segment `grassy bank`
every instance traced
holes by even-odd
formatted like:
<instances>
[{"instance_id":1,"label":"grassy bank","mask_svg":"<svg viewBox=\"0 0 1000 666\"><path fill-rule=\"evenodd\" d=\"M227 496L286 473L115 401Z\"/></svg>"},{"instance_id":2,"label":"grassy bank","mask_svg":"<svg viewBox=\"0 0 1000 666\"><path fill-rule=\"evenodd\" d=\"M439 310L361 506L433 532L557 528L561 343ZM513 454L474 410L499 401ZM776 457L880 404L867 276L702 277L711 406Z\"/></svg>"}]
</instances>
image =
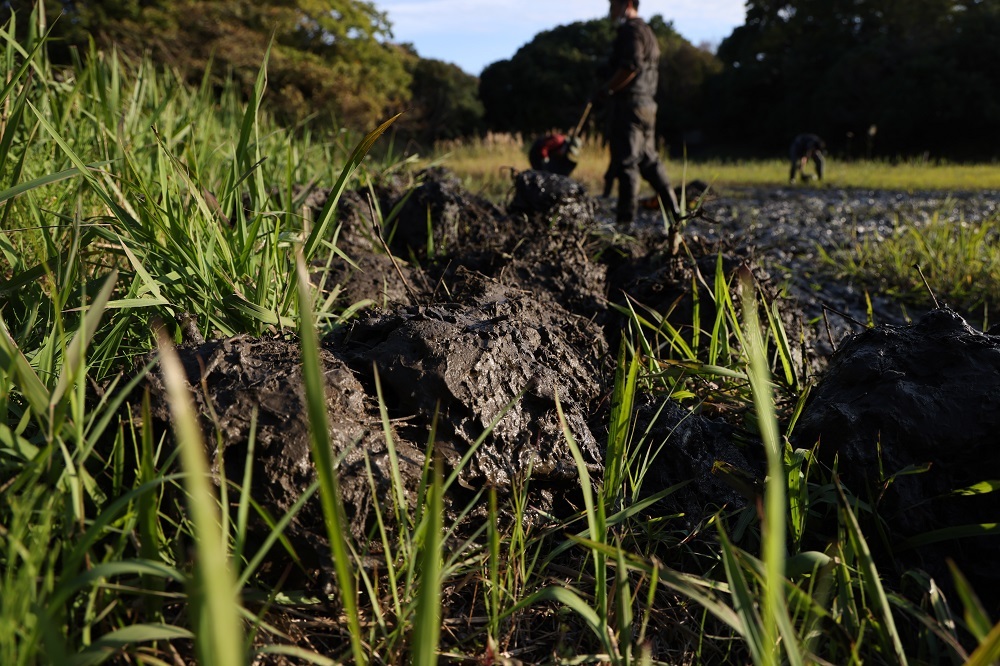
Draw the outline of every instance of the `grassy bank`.
<instances>
[{"instance_id":1,"label":"grassy bank","mask_svg":"<svg viewBox=\"0 0 1000 666\"><path fill-rule=\"evenodd\" d=\"M973 165L944 163L926 160L860 161L841 161L833 156L827 160L824 187L835 188L866 188L871 189L960 191L1000 189L1000 162ZM510 169L523 170L529 168L527 153L530 139L505 134L441 144L424 162L439 162L451 169L461 178L468 189L493 199L502 199L510 191ZM697 179L719 188L756 186L765 187L784 186L788 184L789 162L782 158L748 161L667 159L665 163L670 179L677 184ZM573 176L595 194L601 192L608 156L606 148L593 140L586 140ZM814 173L810 163L806 172Z\"/></svg>"},{"instance_id":2,"label":"grassy bank","mask_svg":"<svg viewBox=\"0 0 1000 666\"><path fill-rule=\"evenodd\" d=\"M877 513L813 464L812 451L792 450L784 434L805 387L769 303L759 311L751 284L742 286L743 302L721 270L710 276L715 313L696 344L683 339L659 312L634 317L635 345L618 356L605 476L595 479L579 464L580 511L543 530L523 521L527 483L504 496L481 493L486 519L452 550L454 525L442 524L445 472L428 463L420 489L408 497L398 478L367 539L346 534L327 437L317 338L350 317L355 305L313 287L306 264L337 252L335 202L341 190L364 187L407 166L401 160L363 161L383 127L367 136L320 136L275 125L262 107L266 69L247 103L234 88L189 87L150 64L94 53L75 69L53 72L40 39L17 44L6 29L0 36L8 80L0 91L0 248L5 259L0 292L0 664L197 663L434 663L440 659L505 664L509 652L565 663L650 663L651 644L668 641L679 662L906 663L908 658L986 664L998 656L1000 634L969 591L950 604L930 580L916 603L886 589L872 558L863 524L878 524ZM295 563L294 548L281 538L299 503L286 516L265 516L254 503L252 474L222 479L209 468L204 435L173 351L181 332L170 324L180 314L221 335L293 335L299 341L318 480L301 492L320 499L333 589L286 590L261 573L264 562ZM645 470L634 462L650 445L633 425L636 393L691 394L688 373L747 418L743 424L766 448L768 481L742 510L719 513L694 535L667 517L647 514L651 499L623 493ZM129 372L139 353L161 349L172 424L162 435L154 430L148 401L128 397L147 371ZM303 209L309 182L334 188L330 202L317 216ZM807 509L834 527L833 536L808 534ZM265 539L251 539L247 525L256 517L271 524ZM447 594L457 607L444 628L435 612ZM500 163L481 166L484 177L521 153L513 146ZM593 146L593 165L580 173L603 174L601 158ZM536 624L550 629L539 648Z\"/></svg>"}]
</instances>

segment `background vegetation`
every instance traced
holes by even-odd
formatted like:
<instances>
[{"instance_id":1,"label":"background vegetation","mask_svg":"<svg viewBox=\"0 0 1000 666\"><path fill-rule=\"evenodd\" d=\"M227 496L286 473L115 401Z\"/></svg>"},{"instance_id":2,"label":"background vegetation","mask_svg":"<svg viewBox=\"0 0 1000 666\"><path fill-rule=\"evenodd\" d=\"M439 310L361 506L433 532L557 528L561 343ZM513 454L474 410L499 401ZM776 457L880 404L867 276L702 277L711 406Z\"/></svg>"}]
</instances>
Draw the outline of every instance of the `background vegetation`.
<instances>
[{"instance_id":1,"label":"background vegetation","mask_svg":"<svg viewBox=\"0 0 1000 666\"><path fill-rule=\"evenodd\" d=\"M719 45L718 54L724 70L709 83L711 119L707 120L719 141L761 151L798 131L814 131L827 138L834 150L846 156L861 157L929 154L933 157L988 159L996 157L996 115L1000 107L1000 80L988 65L1000 56L1000 44L990 37L1000 28L1000 4L993 0L909 0L905 2L832 0L749 0L745 23Z\"/></svg>"},{"instance_id":2,"label":"background vegetation","mask_svg":"<svg viewBox=\"0 0 1000 666\"><path fill-rule=\"evenodd\" d=\"M745 21L712 52L708 46L692 44L676 32L667 17L647 16L661 44L658 132L672 157L783 158L793 135L806 131L819 133L840 159L918 157L956 161L993 161L1000 138L994 120L1000 113L1000 81L992 66L1000 57L1000 4L993 0L913 0L905 3L880 0L748 0ZM114 46L134 58L148 52L153 61L175 70L182 79L197 85L204 77L218 87L231 75L247 98L272 34L267 101L279 119L363 130L401 111L407 112L397 127L400 138L429 148L435 140L482 136L486 132L516 132L526 136L573 127L605 70L614 28L603 17L545 30L507 59L491 64L482 73L468 73L451 64L421 58L412 46L393 41L391 21L374 2L359 0L95 0L44 0L53 33L53 62L66 64L87 51L91 41L103 52ZM29 12L35 0L5 0L0 3L0 25L13 11ZM602 109L597 108L588 126L591 136L604 133Z\"/></svg>"}]
</instances>

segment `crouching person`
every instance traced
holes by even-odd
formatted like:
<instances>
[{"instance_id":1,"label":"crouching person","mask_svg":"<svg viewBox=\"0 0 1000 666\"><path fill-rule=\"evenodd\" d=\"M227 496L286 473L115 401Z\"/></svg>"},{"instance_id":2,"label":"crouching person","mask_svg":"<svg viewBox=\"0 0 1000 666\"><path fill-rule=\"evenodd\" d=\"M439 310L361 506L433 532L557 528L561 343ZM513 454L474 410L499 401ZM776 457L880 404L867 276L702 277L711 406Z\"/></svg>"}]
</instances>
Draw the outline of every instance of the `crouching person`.
<instances>
[{"instance_id":1,"label":"crouching person","mask_svg":"<svg viewBox=\"0 0 1000 666\"><path fill-rule=\"evenodd\" d=\"M581 143L579 137L567 137L561 134L551 134L538 138L529 149L529 159L532 169L554 173L558 175L569 176L576 167Z\"/></svg>"},{"instance_id":2,"label":"crouching person","mask_svg":"<svg viewBox=\"0 0 1000 666\"><path fill-rule=\"evenodd\" d=\"M812 160L815 166L817 180L822 180L824 171L824 159L825 143L820 137L814 134L799 134L793 141L790 148L790 154L791 164L789 178L789 183L794 183L797 172L803 181L808 181L811 177L804 172L808 161Z\"/></svg>"}]
</instances>

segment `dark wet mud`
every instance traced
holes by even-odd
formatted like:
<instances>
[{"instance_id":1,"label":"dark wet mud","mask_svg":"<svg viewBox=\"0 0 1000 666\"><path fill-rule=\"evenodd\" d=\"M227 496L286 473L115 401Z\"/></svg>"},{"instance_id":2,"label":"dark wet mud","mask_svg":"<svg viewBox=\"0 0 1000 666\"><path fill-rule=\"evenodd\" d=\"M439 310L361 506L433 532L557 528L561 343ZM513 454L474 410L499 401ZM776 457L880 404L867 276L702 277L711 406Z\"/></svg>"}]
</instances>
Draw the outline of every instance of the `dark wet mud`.
<instances>
[{"instance_id":1,"label":"dark wet mud","mask_svg":"<svg viewBox=\"0 0 1000 666\"><path fill-rule=\"evenodd\" d=\"M579 472L566 433L579 447L583 463L598 480L603 470L616 358L629 319L621 311L638 307L664 314L676 329L689 333L696 301L703 321L711 321L711 288L718 265L727 277L743 267L779 305L799 363L818 383L795 432L796 445L809 449L819 440L819 454L856 493L873 492L899 520L896 543L957 522L996 521L989 495L962 503L942 496L996 475L998 457L992 439L1000 409L1000 338L975 332L956 314L939 310L911 324L896 303L875 297L878 328L867 330L853 322L866 320L865 294L850 285L823 284L818 253L851 238L886 233L902 214L917 222L949 205L967 221L996 213L988 197L951 200L930 196L804 189L709 194L700 213L685 223L683 251L674 254L660 217L649 211L629 230L610 223L610 203L595 199L571 179L530 171L518 175L510 200L501 206L471 195L447 171L431 171L412 189L388 182L376 188L373 201L367 191L346 193L340 202L338 246L351 260L333 256L313 266L316 284L343 307L359 305L360 315L322 340L329 431L353 535L362 539L372 531L373 508L387 503L393 474L389 441L398 453L407 501L412 501L424 470L429 441L458 481L448 497L450 518L483 488L508 493L529 477L535 517L578 510ZM242 477L254 418L257 432L253 452L254 498L274 516L287 513L313 479L297 340L291 337L211 339L179 347L212 447L213 462L231 478ZM754 481L763 479L763 452L738 415L710 415L652 393L638 396L636 428L647 435L650 463L640 492L648 495L678 483L688 484L648 510L685 517L679 524L689 529L721 507L739 507L754 500L715 473L720 463ZM976 550L951 540L930 550L912 549L914 561L940 576L944 555L954 557L969 575L990 581L996 575ZM321 554L325 540L319 506L311 500L288 529L291 540ZM155 371L149 377L156 417L166 422L165 392ZM929 464L929 471L886 482L887 473ZM824 304L850 316L824 321ZM386 224L372 226L376 209Z\"/></svg>"}]
</instances>

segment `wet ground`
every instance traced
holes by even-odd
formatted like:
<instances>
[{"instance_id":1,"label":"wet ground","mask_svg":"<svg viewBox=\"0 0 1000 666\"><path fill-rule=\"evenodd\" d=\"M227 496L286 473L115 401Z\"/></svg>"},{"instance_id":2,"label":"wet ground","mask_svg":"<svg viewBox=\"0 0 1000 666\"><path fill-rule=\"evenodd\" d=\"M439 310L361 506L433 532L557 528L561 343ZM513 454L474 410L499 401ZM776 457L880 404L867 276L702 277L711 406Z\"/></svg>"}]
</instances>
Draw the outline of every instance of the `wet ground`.
<instances>
[{"instance_id":1,"label":"wet ground","mask_svg":"<svg viewBox=\"0 0 1000 666\"><path fill-rule=\"evenodd\" d=\"M754 276L767 296L778 299L802 366L818 382L802 420L799 445L809 448L821 439L821 459L831 463L834 455L856 491L881 493L894 515L908 515L893 538L898 544L956 521L996 522L992 504L981 499L962 505L936 499L958 486L996 477L998 460L987 434L995 426L978 415L1000 410L1000 338L975 331L954 313L904 311L889 299L871 294L878 330L864 331L867 305L863 288L832 281L819 256L848 241L885 236L899 224L924 225L934 214L972 224L997 214L997 193L952 196L797 187L712 193L684 228L682 252L673 254L659 214L646 210L631 229L612 225L609 202L591 198L575 181L536 172L522 172L510 200L499 205L471 196L448 172L434 171L413 191L389 181L374 190L378 200L369 202L365 191L347 193L341 201L339 246L351 260L315 266L315 284L328 294L339 289L339 304L363 306L355 320L325 337L323 351L330 430L352 532L359 540L372 533L374 507L385 507L394 477L401 479L407 503L418 493L429 437L457 481L446 498L450 520L484 487L510 494L531 476L528 521L541 521L578 510L578 464L599 479L603 469L617 353L628 322L621 309L641 306L662 314L680 331L690 333L695 295L705 311L719 255L727 275L740 268ZM202 414L215 414L212 459L240 479L248 450L250 414L258 410L258 435L253 460L256 499L275 516L287 512L315 476L310 462L297 342L289 337L216 339L205 331L206 341L191 340L179 349ZM690 409L653 392L639 395L635 413L651 457L641 496L687 481L690 485L647 510L683 517L677 528L690 529L719 506L742 507L749 498L713 473L721 463L754 482L762 480L762 450L741 421ZM907 560L942 575L945 555L963 561L981 583L1000 582L981 554L1000 555L994 543L973 551L948 541ZM309 502L288 531L306 559L322 570L326 541L318 507ZM885 462L894 470L931 463L931 472L886 484ZM155 373L150 378L156 417L167 419L163 390ZM372 209L382 210L386 222L380 230L372 225ZM485 515L481 504L462 519L475 522ZM567 432L580 449L579 460L567 443ZM824 306L843 314L824 317Z\"/></svg>"},{"instance_id":2,"label":"wet ground","mask_svg":"<svg viewBox=\"0 0 1000 666\"><path fill-rule=\"evenodd\" d=\"M824 306L849 315L861 322L867 322L865 286L830 278L836 271L822 260L820 249L830 254L840 247L868 241L877 242L903 227L920 228L936 218L959 224L975 225L1000 214L1000 191L957 193L878 191L800 186L775 188L749 188L722 192L706 203L707 218L693 220L686 231L690 240L725 241L729 246L754 248L754 257L776 283L785 284L807 322L822 319ZM907 313L897 302L869 287L876 323L900 324L920 315L920 311ZM824 328L816 338L817 351L824 357L833 351L828 338L838 340L845 334L858 331L859 327L843 317L829 314L830 336Z\"/></svg>"}]
</instances>

